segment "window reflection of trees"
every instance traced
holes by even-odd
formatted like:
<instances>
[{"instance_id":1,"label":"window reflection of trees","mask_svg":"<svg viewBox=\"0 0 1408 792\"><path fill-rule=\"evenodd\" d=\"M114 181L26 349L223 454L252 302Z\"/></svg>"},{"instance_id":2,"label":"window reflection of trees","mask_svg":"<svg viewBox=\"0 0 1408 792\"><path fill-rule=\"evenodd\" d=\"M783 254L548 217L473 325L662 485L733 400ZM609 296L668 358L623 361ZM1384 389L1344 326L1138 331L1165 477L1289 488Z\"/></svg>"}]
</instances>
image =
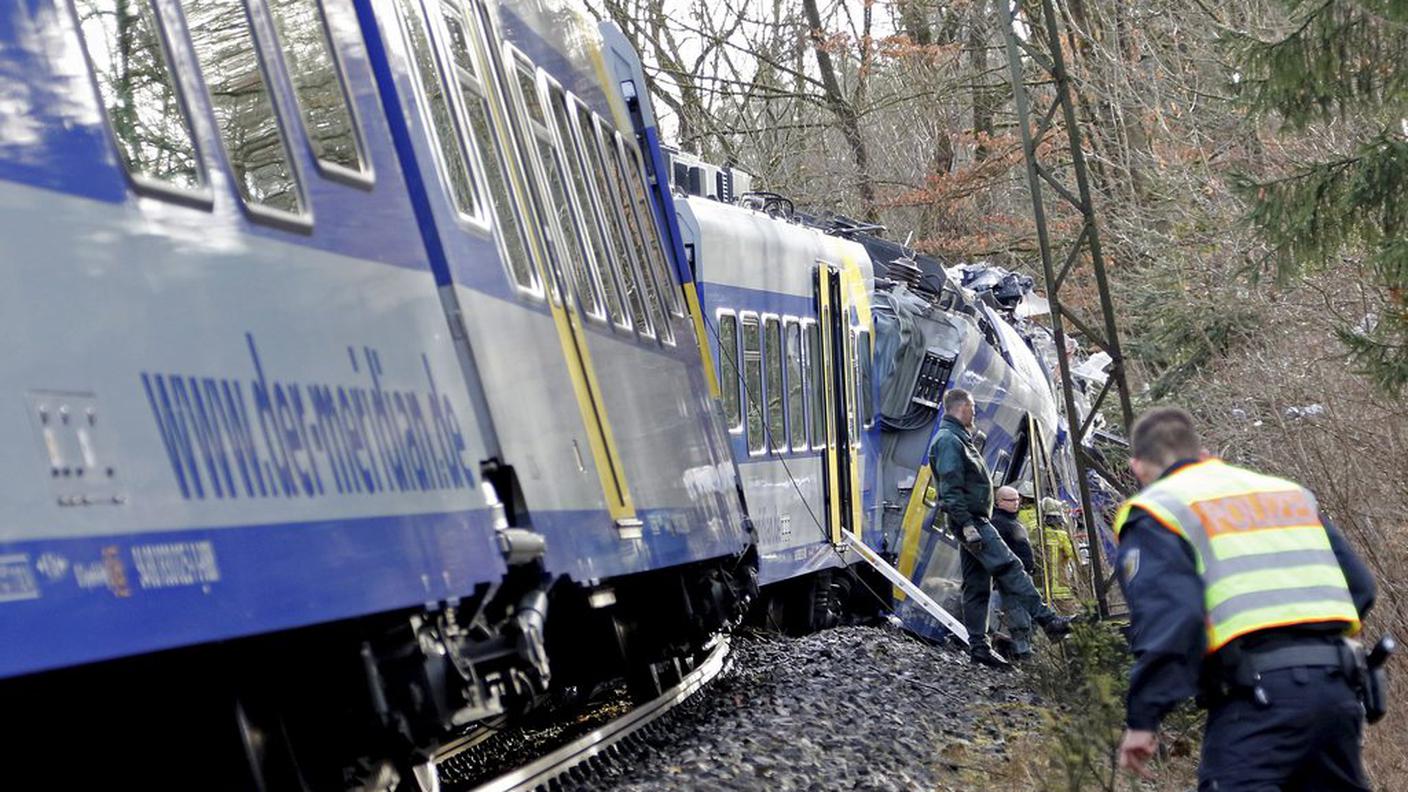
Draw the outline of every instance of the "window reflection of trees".
<instances>
[{"instance_id":1,"label":"window reflection of trees","mask_svg":"<svg viewBox=\"0 0 1408 792\"><path fill-rule=\"evenodd\" d=\"M787 439L784 414L781 335L779 320L768 317L765 321L764 344L764 356L767 381L766 390L769 445L773 451L786 451Z\"/></svg>"},{"instance_id":2,"label":"window reflection of trees","mask_svg":"<svg viewBox=\"0 0 1408 792\"><path fill-rule=\"evenodd\" d=\"M607 179L607 173L593 118L585 108L578 108L578 121L584 146L601 199L601 209L606 218L606 226L610 232L616 254L614 261L618 266L618 271L634 325L642 335L653 337L653 330L638 288L631 274L630 258L621 217L617 212L611 185Z\"/></svg>"},{"instance_id":3,"label":"window reflection of trees","mask_svg":"<svg viewBox=\"0 0 1408 792\"><path fill-rule=\"evenodd\" d=\"M786 362L789 428L792 448L798 451L803 450L808 446L807 429L804 412L804 395L802 379L802 363L800 325L794 320L789 320L786 325Z\"/></svg>"},{"instance_id":4,"label":"window reflection of trees","mask_svg":"<svg viewBox=\"0 0 1408 792\"><path fill-rule=\"evenodd\" d=\"M747 437L750 452L759 452L766 449L766 440L763 430L763 369L758 319L754 317L744 317L742 321L743 325L743 351L745 378L743 395L746 401Z\"/></svg>"},{"instance_id":5,"label":"window reflection of trees","mask_svg":"<svg viewBox=\"0 0 1408 792\"><path fill-rule=\"evenodd\" d=\"M122 158L131 174L164 182L178 188L191 189L201 185L201 176L189 126L176 92L151 6L144 0L74 0L79 22L96 79Z\"/></svg>"},{"instance_id":6,"label":"window reflection of trees","mask_svg":"<svg viewBox=\"0 0 1408 792\"><path fill-rule=\"evenodd\" d=\"M662 338L671 342L671 326L663 315L662 304L649 270L648 252L642 232L637 223L629 193L624 181L622 160L614 136L608 132L602 142L607 154L607 180L611 183L618 207L625 222L626 235L633 247L635 265L633 274L641 285L641 297L659 330Z\"/></svg>"},{"instance_id":7,"label":"window reflection of trees","mask_svg":"<svg viewBox=\"0 0 1408 792\"><path fill-rule=\"evenodd\" d=\"M513 207L513 198L507 177L508 169L497 135L493 132L487 90L469 50L468 32L455 5L446 3L441 5L462 100L469 122L469 136L473 145L477 147L494 219L504 242L509 268L516 283L525 289L536 290L539 285L529 254L526 232Z\"/></svg>"},{"instance_id":8,"label":"window reflection of trees","mask_svg":"<svg viewBox=\"0 0 1408 792\"><path fill-rule=\"evenodd\" d=\"M297 214L302 207L295 176L260 65L242 0L182 0L190 35L212 102L212 108L240 191L246 202Z\"/></svg>"},{"instance_id":9,"label":"window reflection of trees","mask_svg":"<svg viewBox=\"0 0 1408 792\"><path fill-rule=\"evenodd\" d=\"M586 168L574 143L566 97L560 89L554 86L550 88L550 110L568 167L573 194L577 202L595 262L594 276L602 288L611 321L621 326L628 325L619 293L608 266L609 253L591 204L590 190L586 181Z\"/></svg>"},{"instance_id":10,"label":"window reflection of trees","mask_svg":"<svg viewBox=\"0 0 1408 792\"><path fill-rule=\"evenodd\" d=\"M430 118L432 136L442 159L443 167L455 205L462 214L471 217L481 216L476 188L453 124L451 108L439 75L427 30L425 18L418 2L414 0L402 0L398 5L409 41L411 58Z\"/></svg>"},{"instance_id":11,"label":"window reflection of trees","mask_svg":"<svg viewBox=\"0 0 1408 792\"><path fill-rule=\"evenodd\" d=\"M728 424L731 431L741 426L742 422L741 405L739 398L739 383L737 341L738 330L736 317L730 313L719 316L719 383Z\"/></svg>"},{"instance_id":12,"label":"window reflection of trees","mask_svg":"<svg viewBox=\"0 0 1408 792\"><path fill-rule=\"evenodd\" d=\"M352 117L341 83L333 53L327 37L325 21L318 0L269 0L269 7L277 26L283 55L296 91L314 153L320 161L361 173L363 166Z\"/></svg>"}]
</instances>

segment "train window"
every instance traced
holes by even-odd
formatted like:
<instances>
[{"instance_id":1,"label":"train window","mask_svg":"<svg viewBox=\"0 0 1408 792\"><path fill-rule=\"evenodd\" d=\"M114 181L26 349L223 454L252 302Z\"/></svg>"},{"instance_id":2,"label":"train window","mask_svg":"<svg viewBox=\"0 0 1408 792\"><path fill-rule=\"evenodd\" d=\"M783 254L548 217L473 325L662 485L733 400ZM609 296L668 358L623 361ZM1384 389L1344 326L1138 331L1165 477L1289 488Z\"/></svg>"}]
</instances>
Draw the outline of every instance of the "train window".
<instances>
[{"instance_id":1,"label":"train window","mask_svg":"<svg viewBox=\"0 0 1408 792\"><path fill-rule=\"evenodd\" d=\"M513 71L518 83L518 87L523 97L535 97L537 93L536 81L534 72L526 68L520 62L519 67ZM533 123L546 128L546 120L540 104L536 102L525 102L525 106Z\"/></svg>"},{"instance_id":2,"label":"train window","mask_svg":"<svg viewBox=\"0 0 1408 792\"><path fill-rule=\"evenodd\" d=\"M764 432L763 411L763 370L758 317L745 314L742 318L743 334L744 398L746 403L747 439L750 453L759 453L766 450L767 444Z\"/></svg>"},{"instance_id":3,"label":"train window","mask_svg":"<svg viewBox=\"0 0 1408 792\"><path fill-rule=\"evenodd\" d=\"M800 325L796 319L788 319L785 324L786 346L786 367L788 402L787 408L790 442L794 451L807 450L808 440L804 401L803 372Z\"/></svg>"},{"instance_id":4,"label":"train window","mask_svg":"<svg viewBox=\"0 0 1408 792\"><path fill-rule=\"evenodd\" d=\"M330 173L352 176L360 180L364 179L364 158L353 115L328 35L327 21L318 0L269 0L269 8L275 22L283 53L304 119L309 142L318 163Z\"/></svg>"},{"instance_id":5,"label":"train window","mask_svg":"<svg viewBox=\"0 0 1408 792\"><path fill-rule=\"evenodd\" d=\"M547 185L549 201L548 207L555 219L564 254L569 263L583 312L599 321L605 319L598 288L594 282L584 247L583 235L567 191L567 179L550 130L542 123L545 118L542 106L542 99L535 80L536 70L525 60L517 60L515 70L521 91L520 98L523 107L527 108L531 121L530 125L538 159Z\"/></svg>"},{"instance_id":6,"label":"train window","mask_svg":"<svg viewBox=\"0 0 1408 792\"><path fill-rule=\"evenodd\" d=\"M469 131L485 181L489 206L503 246L503 252L512 280L522 289L533 294L541 295L541 285L532 265L525 228L515 208L513 195L507 175L509 169L504 157L505 149L494 129L489 102L489 92L481 76L488 70L476 68L475 56L469 45L468 32L476 30L453 5L445 4L442 8L450 50L463 107L468 120Z\"/></svg>"},{"instance_id":7,"label":"train window","mask_svg":"<svg viewBox=\"0 0 1408 792\"><path fill-rule=\"evenodd\" d=\"M870 334L867 330L858 333L857 348L857 357L859 373L858 383L859 391L858 407L865 429L874 425L874 408L872 388L872 364Z\"/></svg>"},{"instance_id":8,"label":"train window","mask_svg":"<svg viewBox=\"0 0 1408 792\"><path fill-rule=\"evenodd\" d=\"M663 340L671 341L671 325L665 315L667 310L650 264L650 251L646 244L641 222L636 213L624 175L626 168L620 152L618 136L611 130L604 128L604 147L608 156L607 172L621 213L634 256L635 274L643 288L644 301L655 319Z\"/></svg>"},{"instance_id":9,"label":"train window","mask_svg":"<svg viewBox=\"0 0 1408 792\"><path fill-rule=\"evenodd\" d=\"M412 61L413 73L429 118L429 134L439 157L439 164L456 209L468 218L481 218L480 205L476 187L454 126L450 103L439 76L426 25L426 21L416 0L400 0L398 6Z\"/></svg>"},{"instance_id":10,"label":"train window","mask_svg":"<svg viewBox=\"0 0 1408 792\"><path fill-rule=\"evenodd\" d=\"M739 431L742 427L742 407L739 396L738 353L738 335L737 318L730 312L719 312L719 382L723 400L724 411L730 432Z\"/></svg>"},{"instance_id":11,"label":"train window","mask_svg":"<svg viewBox=\"0 0 1408 792\"><path fill-rule=\"evenodd\" d=\"M480 78L470 51L469 38L460 10L452 3L447 2L442 5L443 19L449 42L451 57L457 69L461 71L468 80L477 83Z\"/></svg>"},{"instance_id":12,"label":"train window","mask_svg":"<svg viewBox=\"0 0 1408 792\"><path fill-rule=\"evenodd\" d=\"M552 132L543 124L542 101L535 78L536 70L526 57L514 54L513 72L517 81L517 104L528 113L528 129L525 133L525 143L530 134L535 157L548 191L548 199L543 204L543 210L551 212L552 220L547 232L557 241L560 253L549 249L552 262L570 293L573 289L565 281L572 277L584 314L604 321L605 315L601 309L601 298L593 281L583 246L582 232L572 211L572 203L567 196L567 181L558 153L553 145ZM573 272L563 272L563 257Z\"/></svg>"},{"instance_id":13,"label":"train window","mask_svg":"<svg viewBox=\"0 0 1408 792\"><path fill-rule=\"evenodd\" d=\"M654 214L644 182L642 161L639 153L633 145L627 144L623 146L626 153L625 170L643 230L649 255L648 259L651 263L669 312L680 317L684 316L681 292L674 276L673 269L663 247Z\"/></svg>"},{"instance_id":14,"label":"train window","mask_svg":"<svg viewBox=\"0 0 1408 792\"><path fill-rule=\"evenodd\" d=\"M766 369L766 390L768 431L771 450L784 452L787 448L787 438L785 422L785 396L783 386L782 351L780 321L774 317L767 317L764 322L764 358Z\"/></svg>"},{"instance_id":15,"label":"train window","mask_svg":"<svg viewBox=\"0 0 1408 792\"><path fill-rule=\"evenodd\" d=\"M204 179L194 144L189 119L177 91L161 33L149 0L75 0L75 10L100 94L124 165L136 182L191 191L204 186Z\"/></svg>"},{"instance_id":16,"label":"train window","mask_svg":"<svg viewBox=\"0 0 1408 792\"><path fill-rule=\"evenodd\" d=\"M566 161L582 227L593 255L589 265L595 280L600 284L612 322L618 326L629 327L616 282L607 263L611 259L592 202L591 191L587 184L586 168L572 132L570 117L570 105L565 94L559 86L549 84L550 112L563 156Z\"/></svg>"},{"instance_id":17,"label":"train window","mask_svg":"<svg viewBox=\"0 0 1408 792\"><path fill-rule=\"evenodd\" d=\"M994 487L999 486L1006 483L1008 472L1011 462L1011 455L1008 449L1002 449L999 452L996 462L993 466L993 471L991 479Z\"/></svg>"},{"instance_id":18,"label":"train window","mask_svg":"<svg viewBox=\"0 0 1408 792\"><path fill-rule=\"evenodd\" d=\"M183 0L191 41L201 68L213 112L240 193L247 206L294 215L302 214L304 208L295 171L263 72L244 3L239 0Z\"/></svg>"},{"instance_id":19,"label":"train window","mask_svg":"<svg viewBox=\"0 0 1408 792\"><path fill-rule=\"evenodd\" d=\"M808 382L811 386L811 439L813 448L824 448L826 444L825 390L827 386L823 372L823 355L820 342L819 325L815 322L808 322L806 329L805 344L809 370Z\"/></svg>"},{"instance_id":20,"label":"train window","mask_svg":"<svg viewBox=\"0 0 1408 792\"><path fill-rule=\"evenodd\" d=\"M658 306L645 290L639 263L639 253L633 228L628 222L630 216L629 207L620 196L620 176L612 161L605 152L613 151L614 134L603 122L601 131L594 124L592 146L596 152L600 169L596 174L600 177L599 190L603 198L603 208L608 216L607 225L615 229L615 237L619 244L617 250L620 263L622 280L627 292L628 300L639 313L637 320L638 328L643 317L653 336L656 323L655 312Z\"/></svg>"},{"instance_id":21,"label":"train window","mask_svg":"<svg viewBox=\"0 0 1408 792\"><path fill-rule=\"evenodd\" d=\"M616 210L607 180L605 164L601 151L594 118L585 107L579 106L577 112L582 146L596 184L596 194L601 198L599 207L605 220L604 226L609 230L616 255L611 257L609 269L613 270L621 285L635 325L642 334L653 337L653 330L636 282L631 275L630 256L621 219Z\"/></svg>"}]
</instances>

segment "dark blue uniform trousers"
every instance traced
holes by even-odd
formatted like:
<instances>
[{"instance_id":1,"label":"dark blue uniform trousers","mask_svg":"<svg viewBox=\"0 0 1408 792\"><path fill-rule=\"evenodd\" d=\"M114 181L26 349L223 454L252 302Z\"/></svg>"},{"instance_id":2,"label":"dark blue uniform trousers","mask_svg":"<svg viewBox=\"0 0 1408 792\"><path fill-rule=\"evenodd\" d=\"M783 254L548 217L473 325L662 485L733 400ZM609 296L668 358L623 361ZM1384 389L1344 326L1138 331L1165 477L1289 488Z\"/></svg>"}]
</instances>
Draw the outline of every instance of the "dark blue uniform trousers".
<instances>
[{"instance_id":1,"label":"dark blue uniform trousers","mask_svg":"<svg viewBox=\"0 0 1408 792\"><path fill-rule=\"evenodd\" d=\"M1019 654L1031 652L1030 637L1033 622L1040 624L1058 615L1043 601L1020 561L990 522L980 521L976 526L982 539L973 546L963 544L960 553L961 562L964 624L969 633L970 648L987 647L988 612L992 586L995 581L1001 594L1011 636Z\"/></svg>"},{"instance_id":2,"label":"dark blue uniform trousers","mask_svg":"<svg viewBox=\"0 0 1408 792\"><path fill-rule=\"evenodd\" d=\"M1360 757L1363 712L1357 697L1339 670L1326 667L1307 667L1264 672L1261 683L1270 705L1257 705L1246 692L1218 703L1209 710L1199 774L1199 790L1223 792L1338 792L1342 790L1369 790Z\"/></svg>"}]
</instances>

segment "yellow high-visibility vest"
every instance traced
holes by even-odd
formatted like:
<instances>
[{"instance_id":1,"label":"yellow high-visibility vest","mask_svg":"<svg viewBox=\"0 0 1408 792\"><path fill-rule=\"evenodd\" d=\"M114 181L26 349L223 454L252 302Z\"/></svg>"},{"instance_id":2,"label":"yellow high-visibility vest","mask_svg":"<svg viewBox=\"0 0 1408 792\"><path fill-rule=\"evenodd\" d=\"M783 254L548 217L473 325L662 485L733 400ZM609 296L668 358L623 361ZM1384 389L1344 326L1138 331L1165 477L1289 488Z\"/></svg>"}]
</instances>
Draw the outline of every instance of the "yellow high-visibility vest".
<instances>
[{"instance_id":1,"label":"yellow high-visibility vest","mask_svg":"<svg viewBox=\"0 0 1408 792\"><path fill-rule=\"evenodd\" d=\"M1319 517L1318 506L1312 493L1295 483L1228 464L1214 458L1186 466L1146 488L1121 506L1113 525L1117 539L1132 508L1141 508L1192 546L1198 572L1204 583L1208 655L1237 637L1260 630L1298 624L1343 622L1349 633L1359 630L1360 620L1343 573Z\"/></svg>"}]
</instances>

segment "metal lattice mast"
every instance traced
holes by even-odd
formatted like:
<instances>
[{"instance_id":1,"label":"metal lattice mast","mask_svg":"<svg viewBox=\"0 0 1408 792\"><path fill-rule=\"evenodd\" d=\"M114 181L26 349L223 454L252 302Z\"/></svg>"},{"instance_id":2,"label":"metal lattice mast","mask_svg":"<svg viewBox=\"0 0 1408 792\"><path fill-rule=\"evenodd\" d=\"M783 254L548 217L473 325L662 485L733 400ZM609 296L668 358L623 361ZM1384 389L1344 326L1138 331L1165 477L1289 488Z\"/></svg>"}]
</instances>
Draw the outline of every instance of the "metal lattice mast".
<instances>
[{"instance_id":1,"label":"metal lattice mast","mask_svg":"<svg viewBox=\"0 0 1408 792\"><path fill-rule=\"evenodd\" d=\"M1112 389L1117 392L1123 425L1127 433L1133 417L1131 403L1102 253L1094 203L1091 196L1085 158L1072 97L1071 80L1064 63L1059 22L1052 0L1030 0L1030 13L1036 13L1038 2L1042 19L1033 21L1023 10L1020 0L999 0L1004 11L1002 20L1018 123L1020 129L1056 349L1067 420L1070 426L1084 522L1090 554L1092 583L1101 618L1110 615L1106 592L1110 581L1104 577L1098 529L1092 507L1087 471L1094 470L1116 487L1120 480L1084 451L1094 419ZM1092 345L1107 352L1112 359L1106 381L1093 402L1088 416L1076 426L1078 416L1069 356L1066 347L1066 321ZM1089 321L1076 316L1062 298L1062 288L1071 272L1087 262L1093 271L1103 315L1103 334ZM1077 210L1082 218L1081 230L1058 264L1047 227L1043 196L1046 188ZM1050 136L1064 134L1067 146L1050 146L1051 151L1068 153L1076 184L1072 191L1041 158L1042 143ZM1032 100L1024 74L1029 66L1039 71L1038 82L1054 87L1052 102L1032 125ZM1065 124L1053 133L1053 122L1059 110Z\"/></svg>"}]
</instances>

